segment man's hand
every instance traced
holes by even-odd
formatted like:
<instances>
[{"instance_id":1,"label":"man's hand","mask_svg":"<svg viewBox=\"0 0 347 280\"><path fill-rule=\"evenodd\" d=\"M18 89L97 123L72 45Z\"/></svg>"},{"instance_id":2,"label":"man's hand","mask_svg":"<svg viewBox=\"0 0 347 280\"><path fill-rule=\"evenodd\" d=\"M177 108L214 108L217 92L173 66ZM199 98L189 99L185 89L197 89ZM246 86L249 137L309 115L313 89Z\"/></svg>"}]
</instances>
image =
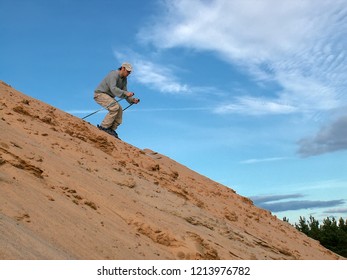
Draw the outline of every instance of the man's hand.
<instances>
[{"instance_id":1,"label":"man's hand","mask_svg":"<svg viewBox=\"0 0 347 280\"><path fill-rule=\"evenodd\" d=\"M134 104L136 104L140 102L140 99L136 98L134 98L133 101Z\"/></svg>"},{"instance_id":2,"label":"man's hand","mask_svg":"<svg viewBox=\"0 0 347 280\"><path fill-rule=\"evenodd\" d=\"M127 97L131 97L135 95L134 94L133 92L127 92L126 95Z\"/></svg>"}]
</instances>

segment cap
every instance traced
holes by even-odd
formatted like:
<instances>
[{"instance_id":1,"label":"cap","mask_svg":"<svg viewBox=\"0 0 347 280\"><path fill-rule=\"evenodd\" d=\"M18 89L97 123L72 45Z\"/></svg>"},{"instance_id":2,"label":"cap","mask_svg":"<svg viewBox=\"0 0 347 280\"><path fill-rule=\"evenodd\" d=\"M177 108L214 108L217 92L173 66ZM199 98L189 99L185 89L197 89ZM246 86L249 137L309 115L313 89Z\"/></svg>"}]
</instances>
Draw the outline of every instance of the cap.
<instances>
[{"instance_id":1,"label":"cap","mask_svg":"<svg viewBox=\"0 0 347 280\"><path fill-rule=\"evenodd\" d=\"M120 66L124 67L127 71L132 71L132 67L130 63L126 62L125 62Z\"/></svg>"}]
</instances>

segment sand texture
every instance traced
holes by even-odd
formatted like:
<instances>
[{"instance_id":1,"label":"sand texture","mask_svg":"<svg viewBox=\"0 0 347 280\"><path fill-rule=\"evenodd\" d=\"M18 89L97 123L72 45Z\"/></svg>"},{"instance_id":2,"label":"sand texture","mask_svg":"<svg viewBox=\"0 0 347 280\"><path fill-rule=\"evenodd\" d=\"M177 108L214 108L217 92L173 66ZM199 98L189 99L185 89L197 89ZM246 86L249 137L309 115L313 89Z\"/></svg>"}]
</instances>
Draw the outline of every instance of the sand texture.
<instances>
[{"instance_id":1,"label":"sand texture","mask_svg":"<svg viewBox=\"0 0 347 280\"><path fill-rule=\"evenodd\" d=\"M260 259L305 259L314 260L343 259L301 233L291 225L278 219L268 211L255 207L250 199L238 195L233 190L195 172L167 157L149 149L140 149L112 137L89 123L21 93L0 80L0 259L127 259L131 260L142 259L239 259L243 260Z\"/></svg>"}]
</instances>

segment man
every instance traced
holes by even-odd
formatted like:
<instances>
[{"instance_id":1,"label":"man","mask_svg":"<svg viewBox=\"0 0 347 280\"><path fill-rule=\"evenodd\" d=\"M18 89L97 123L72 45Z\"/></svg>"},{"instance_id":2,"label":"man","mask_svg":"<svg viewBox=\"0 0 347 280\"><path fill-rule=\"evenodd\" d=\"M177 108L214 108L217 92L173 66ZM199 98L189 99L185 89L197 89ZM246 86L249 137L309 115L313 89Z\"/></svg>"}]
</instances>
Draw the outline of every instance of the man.
<instances>
[{"instance_id":1,"label":"man","mask_svg":"<svg viewBox=\"0 0 347 280\"><path fill-rule=\"evenodd\" d=\"M132 70L131 64L124 62L118 70L113 70L106 76L95 90L94 96L94 100L109 111L100 125L96 126L100 129L118 138L118 135L116 131L117 127L122 123L122 118L123 110L121 106L114 98L118 97L122 99L126 99L130 104L137 104L140 100L133 97L135 93L127 91L127 78L130 74Z\"/></svg>"}]
</instances>

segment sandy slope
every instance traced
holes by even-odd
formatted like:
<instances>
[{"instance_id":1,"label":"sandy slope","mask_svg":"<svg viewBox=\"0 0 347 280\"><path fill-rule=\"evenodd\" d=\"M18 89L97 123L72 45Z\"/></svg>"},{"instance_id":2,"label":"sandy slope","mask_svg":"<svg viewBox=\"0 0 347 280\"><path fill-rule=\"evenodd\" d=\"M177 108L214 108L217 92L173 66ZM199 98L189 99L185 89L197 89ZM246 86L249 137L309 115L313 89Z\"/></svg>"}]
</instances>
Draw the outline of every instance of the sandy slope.
<instances>
[{"instance_id":1,"label":"sandy slope","mask_svg":"<svg viewBox=\"0 0 347 280\"><path fill-rule=\"evenodd\" d=\"M148 149L142 150L115 139L86 122L21 93L0 81L0 259L338 259L339 257L297 231L290 225L278 219L269 212L255 207L249 199L238 195L232 190L196 173L172 160Z\"/></svg>"}]
</instances>

